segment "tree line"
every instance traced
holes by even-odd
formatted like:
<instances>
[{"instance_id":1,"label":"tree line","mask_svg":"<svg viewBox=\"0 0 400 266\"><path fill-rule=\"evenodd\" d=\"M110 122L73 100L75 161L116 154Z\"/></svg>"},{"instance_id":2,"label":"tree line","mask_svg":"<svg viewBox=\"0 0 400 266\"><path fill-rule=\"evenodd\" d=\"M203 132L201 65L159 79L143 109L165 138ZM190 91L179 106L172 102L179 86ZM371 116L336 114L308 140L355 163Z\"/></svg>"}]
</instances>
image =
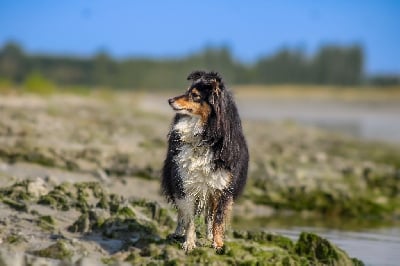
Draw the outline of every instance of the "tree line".
<instances>
[{"instance_id":1,"label":"tree line","mask_svg":"<svg viewBox=\"0 0 400 266\"><path fill-rule=\"evenodd\" d=\"M283 49L271 56L260 57L255 63L248 64L235 60L230 50L226 47L218 48L207 48L197 53L182 58L164 59L138 58L115 59L103 51L90 58L65 56L39 55L26 54L17 43L7 43L0 51L0 78L9 80L16 84L24 82L30 75L40 75L59 85L105 86L119 88L180 88L186 84L185 77L191 70L198 69L218 70L230 84L309 84L332 85L361 85L365 80L363 71L364 57L361 46L326 46L321 48L311 57L298 50Z\"/></svg>"}]
</instances>

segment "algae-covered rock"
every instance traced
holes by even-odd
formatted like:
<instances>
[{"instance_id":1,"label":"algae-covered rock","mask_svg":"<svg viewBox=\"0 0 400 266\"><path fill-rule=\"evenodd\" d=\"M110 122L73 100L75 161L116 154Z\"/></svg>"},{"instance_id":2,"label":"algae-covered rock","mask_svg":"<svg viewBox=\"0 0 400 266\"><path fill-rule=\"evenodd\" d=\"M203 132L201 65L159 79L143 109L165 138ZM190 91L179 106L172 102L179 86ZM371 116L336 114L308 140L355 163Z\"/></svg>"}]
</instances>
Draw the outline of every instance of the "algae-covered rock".
<instances>
[{"instance_id":1,"label":"algae-covered rock","mask_svg":"<svg viewBox=\"0 0 400 266\"><path fill-rule=\"evenodd\" d=\"M99 183L95 182L83 182L79 183L76 183L73 185L66 183L57 186L46 194L41 196L38 201L38 204L47 205L51 206L56 209L64 211L67 211L72 208L76 208L84 212L88 211L90 207L97 206L107 208L108 206L106 193L103 188Z\"/></svg>"},{"instance_id":2,"label":"algae-covered rock","mask_svg":"<svg viewBox=\"0 0 400 266\"><path fill-rule=\"evenodd\" d=\"M5 204L18 211L22 211L27 212L28 210L28 209L27 205L23 202L22 201L18 201L8 198L3 198L2 201Z\"/></svg>"},{"instance_id":3,"label":"algae-covered rock","mask_svg":"<svg viewBox=\"0 0 400 266\"><path fill-rule=\"evenodd\" d=\"M77 232L84 233L89 232L91 227L88 213L83 213L83 214L79 216L79 217L72 225L68 227L68 231L76 233Z\"/></svg>"},{"instance_id":4,"label":"algae-covered rock","mask_svg":"<svg viewBox=\"0 0 400 266\"><path fill-rule=\"evenodd\" d=\"M73 254L73 253L70 246L66 241L60 240L55 243L43 249L34 251L33 254L42 257L44 257L56 259L66 261L70 260Z\"/></svg>"},{"instance_id":5,"label":"algae-covered rock","mask_svg":"<svg viewBox=\"0 0 400 266\"><path fill-rule=\"evenodd\" d=\"M277 246L292 252L294 246L293 242L288 238L281 235L270 233L263 231L234 231L233 234L234 237L240 239L246 239L260 243L272 243Z\"/></svg>"},{"instance_id":6,"label":"algae-covered rock","mask_svg":"<svg viewBox=\"0 0 400 266\"><path fill-rule=\"evenodd\" d=\"M2 202L6 204L15 210L27 212L28 211L28 207L26 203L26 201L33 199L34 195L35 195L30 188L33 181L31 180L22 180L24 181L17 182L10 186L4 188L0 188L0 198Z\"/></svg>"},{"instance_id":7,"label":"algae-covered rock","mask_svg":"<svg viewBox=\"0 0 400 266\"><path fill-rule=\"evenodd\" d=\"M183 239L171 238L166 235L174 230L175 223L172 217L176 215L173 211L162 207L159 203L150 201L133 199L128 200L116 194L109 194L99 183L83 182L75 184L63 184L55 187L46 194L42 195L38 199L33 196L25 197L23 191L27 186L18 183L13 186L16 190L6 188L4 195L17 199L28 208L30 204L40 203L53 213L65 213L66 209L73 210L76 216L75 220L65 227L60 225L65 218L57 219L48 214L41 214L42 208L27 214L33 217L30 227L38 226L40 232L47 234L57 241L46 248L38 250L29 250L32 255L66 261L88 255L82 251L77 251L73 246L85 246L87 240L98 242L98 247L91 252L97 252L100 261L114 264L124 261L134 265L163 264L171 265L194 264L210 264L221 265L225 264L242 265L361 265L360 261L348 257L346 253L327 240L311 233L302 233L297 242L281 235L263 231L234 231L228 234L222 254L217 254L202 232L198 231L197 248L187 255L181 247ZM6 243L11 246L16 245L24 245L29 242L15 234L9 234ZM198 219L200 229L205 229L202 220ZM68 239L65 235L73 235L76 239ZM67 228L68 232L63 232Z\"/></svg>"},{"instance_id":8,"label":"algae-covered rock","mask_svg":"<svg viewBox=\"0 0 400 266\"><path fill-rule=\"evenodd\" d=\"M45 216L40 216L38 220L38 224L42 229L50 231L54 230L55 226L55 221L53 217L48 215L43 215Z\"/></svg>"},{"instance_id":9,"label":"algae-covered rock","mask_svg":"<svg viewBox=\"0 0 400 266\"><path fill-rule=\"evenodd\" d=\"M134 200L133 202L132 200L132 205L141 210L147 215L151 217L154 220L160 225L166 226L173 227L175 224L174 220L171 218L171 214L170 210L161 207L159 203L151 201L139 200Z\"/></svg>"},{"instance_id":10,"label":"algae-covered rock","mask_svg":"<svg viewBox=\"0 0 400 266\"><path fill-rule=\"evenodd\" d=\"M72 193L71 195L69 184L65 183L62 184L57 186L46 194L41 196L38 201L38 204L47 205L48 205L54 208L65 211L69 210L71 206L71 199Z\"/></svg>"},{"instance_id":11,"label":"algae-covered rock","mask_svg":"<svg viewBox=\"0 0 400 266\"><path fill-rule=\"evenodd\" d=\"M241 258L247 262L258 263L265 265L363 265L361 261L349 258L347 254L329 241L315 234L303 232L299 237L298 241L294 242L290 239L284 236L262 231L233 231L234 240L227 244L227 253L236 259Z\"/></svg>"},{"instance_id":12,"label":"algae-covered rock","mask_svg":"<svg viewBox=\"0 0 400 266\"><path fill-rule=\"evenodd\" d=\"M201 244L202 241L198 241L198 247L187 255L173 239L154 243L144 247L140 252L131 252L126 260L134 264L144 264L191 265L195 264L212 265L284 265L363 265L361 261L349 258L347 254L330 242L315 235L304 232L297 242L294 242L288 238L280 235L259 231L233 231L233 238L229 238L226 242L223 254L217 254L210 244ZM299 246L304 246L312 245L309 249L300 251ZM308 235L313 235L313 241L306 240Z\"/></svg>"},{"instance_id":13,"label":"algae-covered rock","mask_svg":"<svg viewBox=\"0 0 400 266\"><path fill-rule=\"evenodd\" d=\"M5 242L9 244L14 244L12 245L18 244L24 241L26 241L26 240L22 235L16 234L12 234L10 235L5 238Z\"/></svg>"},{"instance_id":14,"label":"algae-covered rock","mask_svg":"<svg viewBox=\"0 0 400 266\"><path fill-rule=\"evenodd\" d=\"M303 257L307 258L308 261L316 265L339 265L337 266L346 265L364 265L360 260L354 259L349 258L347 254L342 250L337 247L327 240L315 234L303 232L300 236L295 246L295 253Z\"/></svg>"},{"instance_id":15,"label":"algae-covered rock","mask_svg":"<svg viewBox=\"0 0 400 266\"><path fill-rule=\"evenodd\" d=\"M267 205L278 211L285 210L300 213L304 211L318 215L342 218L366 218L391 220L400 213L399 185L398 178L400 151L399 146L382 143L363 141L331 133L301 127L295 124L287 125L283 124L277 124L268 130L266 125L248 125L255 129L248 131L246 135L249 140L249 148L252 155L251 165L249 169L249 180L244 195L248 200L259 205ZM279 135L272 133L280 129Z\"/></svg>"}]
</instances>

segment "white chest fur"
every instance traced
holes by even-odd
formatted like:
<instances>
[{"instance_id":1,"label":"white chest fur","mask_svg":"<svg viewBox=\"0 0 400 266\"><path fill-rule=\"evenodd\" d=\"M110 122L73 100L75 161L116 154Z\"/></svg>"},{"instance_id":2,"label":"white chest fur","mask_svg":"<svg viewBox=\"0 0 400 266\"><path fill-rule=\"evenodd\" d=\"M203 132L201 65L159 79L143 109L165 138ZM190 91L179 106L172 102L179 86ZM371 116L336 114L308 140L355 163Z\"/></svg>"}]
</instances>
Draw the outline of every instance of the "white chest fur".
<instances>
[{"instance_id":1,"label":"white chest fur","mask_svg":"<svg viewBox=\"0 0 400 266\"><path fill-rule=\"evenodd\" d=\"M217 190L223 190L228 184L230 180L229 172L219 169L215 171L213 161L214 155L212 151L209 147L200 145L201 143L201 139L200 134L203 130L200 119L193 117L183 117L173 128L180 133L181 139L184 143L176 159L179 169L180 174L183 180L183 184L186 195L193 199L195 201L199 201L199 205L203 207L209 194L213 194Z\"/></svg>"}]
</instances>

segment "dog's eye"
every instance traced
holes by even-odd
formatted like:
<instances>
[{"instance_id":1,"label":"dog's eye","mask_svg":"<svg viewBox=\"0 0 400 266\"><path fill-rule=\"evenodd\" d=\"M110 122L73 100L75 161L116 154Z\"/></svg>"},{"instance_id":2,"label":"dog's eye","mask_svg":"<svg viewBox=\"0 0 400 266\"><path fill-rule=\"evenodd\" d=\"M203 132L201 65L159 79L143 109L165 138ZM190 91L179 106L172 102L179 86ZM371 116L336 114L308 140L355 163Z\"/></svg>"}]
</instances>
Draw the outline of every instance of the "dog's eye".
<instances>
[{"instance_id":1,"label":"dog's eye","mask_svg":"<svg viewBox=\"0 0 400 266\"><path fill-rule=\"evenodd\" d=\"M200 95L196 93L192 93L192 99L195 101L200 101L201 97Z\"/></svg>"}]
</instances>

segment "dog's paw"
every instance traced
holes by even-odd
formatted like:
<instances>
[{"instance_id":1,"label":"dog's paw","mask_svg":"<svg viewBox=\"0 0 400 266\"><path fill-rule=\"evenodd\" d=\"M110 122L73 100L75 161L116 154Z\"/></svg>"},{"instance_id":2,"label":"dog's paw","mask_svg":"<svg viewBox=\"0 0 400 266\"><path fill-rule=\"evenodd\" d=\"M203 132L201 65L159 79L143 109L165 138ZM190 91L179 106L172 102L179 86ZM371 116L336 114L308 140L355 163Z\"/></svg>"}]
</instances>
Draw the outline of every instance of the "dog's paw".
<instances>
[{"instance_id":1,"label":"dog's paw","mask_svg":"<svg viewBox=\"0 0 400 266\"><path fill-rule=\"evenodd\" d=\"M187 253L191 251L195 248L196 248L196 245L194 241L185 241L182 245L182 249L185 250L186 254Z\"/></svg>"},{"instance_id":2,"label":"dog's paw","mask_svg":"<svg viewBox=\"0 0 400 266\"><path fill-rule=\"evenodd\" d=\"M213 245L212 245L218 255L221 255L225 253L225 245L221 244L223 243L216 244L218 243L214 242Z\"/></svg>"},{"instance_id":3,"label":"dog's paw","mask_svg":"<svg viewBox=\"0 0 400 266\"><path fill-rule=\"evenodd\" d=\"M215 248L216 254L221 255L225 254L225 244L224 246Z\"/></svg>"},{"instance_id":4,"label":"dog's paw","mask_svg":"<svg viewBox=\"0 0 400 266\"><path fill-rule=\"evenodd\" d=\"M185 236L183 235L181 235L173 233L174 234L169 234L166 239L168 241L172 243L183 243L185 239Z\"/></svg>"}]
</instances>

